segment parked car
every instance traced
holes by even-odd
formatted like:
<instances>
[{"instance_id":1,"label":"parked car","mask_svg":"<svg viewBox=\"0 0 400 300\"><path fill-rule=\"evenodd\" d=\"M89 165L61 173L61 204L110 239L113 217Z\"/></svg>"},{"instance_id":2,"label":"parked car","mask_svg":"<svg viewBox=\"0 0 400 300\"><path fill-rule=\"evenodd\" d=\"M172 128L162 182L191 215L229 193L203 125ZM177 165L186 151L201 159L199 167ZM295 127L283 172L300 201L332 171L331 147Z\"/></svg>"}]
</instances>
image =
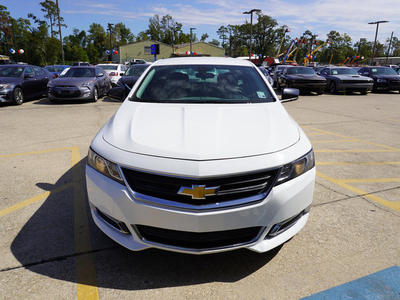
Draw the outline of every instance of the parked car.
<instances>
[{"instance_id":1,"label":"parked car","mask_svg":"<svg viewBox=\"0 0 400 300\"><path fill-rule=\"evenodd\" d=\"M110 78L110 79L112 86L116 86L118 81L125 72L126 71L128 67L122 64L116 64L110 63L108 64L99 64L96 66L103 68L107 73Z\"/></svg>"},{"instance_id":2,"label":"parked car","mask_svg":"<svg viewBox=\"0 0 400 300\"><path fill-rule=\"evenodd\" d=\"M359 92L362 94L366 94L372 90L374 80L371 78L359 75L353 68L345 67L328 67L320 70L320 75L326 78L326 89L328 89L330 93L334 94L338 92Z\"/></svg>"},{"instance_id":3,"label":"parked car","mask_svg":"<svg viewBox=\"0 0 400 300\"><path fill-rule=\"evenodd\" d=\"M249 61L230 58L206 57L185 57L159 60L146 69L116 113L100 130L91 143L86 169L87 189L91 213L95 223L105 234L130 250L140 250L153 247L178 252L199 254L212 253L244 248L259 252L266 252L286 242L304 227L310 214L316 173L312 145L301 128L286 111L280 101L297 100L300 91L293 89L285 89L280 100L256 66Z\"/></svg>"},{"instance_id":4,"label":"parked car","mask_svg":"<svg viewBox=\"0 0 400 300\"><path fill-rule=\"evenodd\" d=\"M394 68L393 69L397 72L395 73L400 74L400 67L398 66Z\"/></svg>"},{"instance_id":5,"label":"parked car","mask_svg":"<svg viewBox=\"0 0 400 300\"><path fill-rule=\"evenodd\" d=\"M56 103L60 100L90 100L95 101L109 90L111 85L109 77L107 75L105 70L99 67L91 66L83 66L81 67L71 67L62 75L48 84L48 98L52 103Z\"/></svg>"},{"instance_id":6,"label":"parked car","mask_svg":"<svg viewBox=\"0 0 400 300\"><path fill-rule=\"evenodd\" d=\"M363 67L357 72L361 75L371 77L374 81L372 91L400 91L400 75L396 71L389 67L373 66L366 66L368 67Z\"/></svg>"},{"instance_id":7,"label":"parked car","mask_svg":"<svg viewBox=\"0 0 400 300\"><path fill-rule=\"evenodd\" d=\"M111 88L108 92L107 95L111 97L112 98L119 100L124 100L129 93L135 83L142 74L150 65L151 64L137 64L129 67L125 73L118 81L116 87Z\"/></svg>"},{"instance_id":8,"label":"parked car","mask_svg":"<svg viewBox=\"0 0 400 300\"><path fill-rule=\"evenodd\" d=\"M326 82L325 78L316 74L313 68L301 66L294 66L292 67L283 69L278 79L277 88L280 89L284 87L296 88L302 91L315 92L319 95L323 93L325 88Z\"/></svg>"},{"instance_id":9,"label":"parked car","mask_svg":"<svg viewBox=\"0 0 400 300\"><path fill-rule=\"evenodd\" d=\"M271 85L272 87L273 83L273 80L271 76L270 76L268 71L267 68L266 68L262 66L258 67L259 69L262 73L267 79L268 81Z\"/></svg>"},{"instance_id":10,"label":"parked car","mask_svg":"<svg viewBox=\"0 0 400 300\"><path fill-rule=\"evenodd\" d=\"M91 65L87 62L74 62L69 65L71 66L89 66Z\"/></svg>"},{"instance_id":11,"label":"parked car","mask_svg":"<svg viewBox=\"0 0 400 300\"><path fill-rule=\"evenodd\" d=\"M273 87L278 87L278 80L279 76L283 69L293 67L293 65L276 65L271 67L271 71L272 75L271 75L273 79Z\"/></svg>"},{"instance_id":12,"label":"parked car","mask_svg":"<svg viewBox=\"0 0 400 300\"><path fill-rule=\"evenodd\" d=\"M69 67L70 66L64 65L49 65L42 68L50 72L56 76L57 78L63 70Z\"/></svg>"},{"instance_id":13,"label":"parked car","mask_svg":"<svg viewBox=\"0 0 400 300\"><path fill-rule=\"evenodd\" d=\"M129 64L131 65L140 64L147 64L148 62L146 60L142 59L132 59Z\"/></svg>"},{"instance_id":14,"label":"parked car","mask_svg":"<svg viewBox=\"0 0 400 300\"><path fill-rule=\"evenodd\" d=\"M52 75L37 66L29 65L20 65L15 64L11 65L0 65L0 102L8 102L20 105L26 100L45 95L47 90L47 84L53 80Z\"/></svg>"}]
</instances>

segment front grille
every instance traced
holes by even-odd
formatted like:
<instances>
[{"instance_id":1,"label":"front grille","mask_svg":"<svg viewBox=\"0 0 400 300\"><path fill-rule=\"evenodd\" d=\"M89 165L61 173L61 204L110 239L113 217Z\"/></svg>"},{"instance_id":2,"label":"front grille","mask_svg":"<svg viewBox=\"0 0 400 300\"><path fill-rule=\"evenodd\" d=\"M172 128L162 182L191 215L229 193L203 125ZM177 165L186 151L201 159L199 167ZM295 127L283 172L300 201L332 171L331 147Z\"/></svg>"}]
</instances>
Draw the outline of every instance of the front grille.
<instances>
[{"instance_id":1,"label":"front grille","mask_svg":"<svg viewBox=\"0 0 400 300\"><path fill-rule=\"evenodd\" d=\"M171 230L141 225L136 225L134 227L142 238L147 242L170 246L171 247L175 247L199 250L222 248L245 245L256 241L260 234L263 227L253 227L222 231L210 232L191 232Z\"/></svg>"},{"instance_id":2,"label":"front grille","mask_svg":"<svg viewBox=\"0 0 400 300\"><path fill-rule=\"evenodd\" d=\"M326 81L324 80L315 80L301 79L297 79L292 81L295 83L300 83L309 84L322 83L326 83Z\"/></svg>"},{"instance_id":3,"label":"front grille","mask_svg":"<svg viewBox=\"0 0 400 300\"><path fill-rule=\"evenodd\" d=\"M389 83L390 86L400 87L400 81L396 80L390 80Z\"/></svg>"},{"instance_id":4,"label":"front grille","mask_svg":"<svg viewBox=\"0 0 400 300\"><path fill-rule=\"evenodd\" d=\"M54 97L61 98L70 98L79 97L81 96L81 92L80 91L77 87L73 86L67 86L70 88L66 88L63 86L57 86L61 88L61 90L53 90L52 92L54 96Z\"/></svg>"},{"instance_id":5,"label":"front grille","mask_svg":"<svg viewBox=\"0 0 400 300\"><path fill-rule=\"evenodd\" d=\"M371 83L371 81L365 80L343 80L340 82L344 83L353 84L358 84Z\"/></svg>"},{"instance_id":6,"label":"front grille","mask_svg":"<svg viewBox=\"0 0 400 300\"><path fill-rule=\"evenodd\" d=\"M278 173L278 169L248 174L218 178L185 178L154 174L125 168L121 168L128 185L138 199L156 203L168 206L198 210L201 209L213 209L247 204L262 200L268 194L274 183ZM190 193L194 189L194 186L203 186L204 189L215 188L214 196L205 196L201 199L191 196ZM182 188L189 191L189 195L178 194Z\"/></svg>"}]
</instances>

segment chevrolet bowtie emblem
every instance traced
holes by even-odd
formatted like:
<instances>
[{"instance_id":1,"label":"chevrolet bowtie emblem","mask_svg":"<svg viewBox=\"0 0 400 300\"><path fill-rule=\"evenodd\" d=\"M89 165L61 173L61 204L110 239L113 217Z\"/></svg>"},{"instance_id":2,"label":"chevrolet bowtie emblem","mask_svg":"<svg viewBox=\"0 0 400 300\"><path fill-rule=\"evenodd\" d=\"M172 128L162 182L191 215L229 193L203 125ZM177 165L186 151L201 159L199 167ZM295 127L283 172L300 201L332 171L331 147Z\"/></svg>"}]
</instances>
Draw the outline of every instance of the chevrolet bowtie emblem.
<instances>
[{"instance_id":1,"label":"chevrolet bowtie emblem","mask_svg":"<svg viewBox=\"0 0 400 300\"><path fill-rule=\"evenodd\" d=\"M212 187L208 188L204 185L192 185L192 187L191 188L187 187L181 187L179 191L178 190L178 194L183 195L191 196L193 200L194 199L206 199L206 196L211 196L216 195L216 193L219 188L220 187Z\"/></svg>"}]
</instances>

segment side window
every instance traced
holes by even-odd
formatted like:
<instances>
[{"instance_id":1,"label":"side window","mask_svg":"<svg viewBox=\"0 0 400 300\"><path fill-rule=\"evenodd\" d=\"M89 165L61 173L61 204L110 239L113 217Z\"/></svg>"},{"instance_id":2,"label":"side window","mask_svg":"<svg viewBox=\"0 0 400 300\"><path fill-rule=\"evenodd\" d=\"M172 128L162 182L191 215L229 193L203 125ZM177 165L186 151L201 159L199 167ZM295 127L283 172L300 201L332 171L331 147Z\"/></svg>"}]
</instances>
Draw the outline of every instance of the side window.
<instances>
[{"instance_id":1,"label":"side window","mask_svg":"<svg viewBox=\"0 0 400 300\"><path fill-rule=\"evenodd\" d=\"M24 75L34 75L33 69L30 67L29 67L25 69L25 71Z\"/></svg>"},{"instance_id":2,"label":"side window","mask_svg":"<svg viewBox=\"0 0 400 300\"><path fill-rule=\"evenodd\" d=\"M33 67L34 70L37 76L38 75L39 76L40 75L44 75L44 71L40 68L38 67Z\"/></svg>"}]
</instances>

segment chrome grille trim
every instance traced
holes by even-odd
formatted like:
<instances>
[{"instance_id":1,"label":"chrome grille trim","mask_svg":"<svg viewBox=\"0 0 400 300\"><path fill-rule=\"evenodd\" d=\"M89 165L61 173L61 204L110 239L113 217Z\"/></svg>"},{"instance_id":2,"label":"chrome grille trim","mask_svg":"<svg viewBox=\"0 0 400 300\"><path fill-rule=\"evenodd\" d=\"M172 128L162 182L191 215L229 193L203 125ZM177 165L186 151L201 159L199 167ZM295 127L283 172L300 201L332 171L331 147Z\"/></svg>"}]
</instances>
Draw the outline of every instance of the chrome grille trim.
<instances>
[{"instance_id":1,"label":"chrome grille trim","mask_svg":"<svg viewBox=\"0 0 400 300\"><path fill-rule=\"evenodd\" d=\"M224 177L191 178L180 176L175 176L132 169L120 166L127 188L135 200L152 205L182 210L195 211L209 211L251 205L262 201L269 193L276 181L280 168L250 173L238 174ZM193 199L185 195L177 194L181 187L191 187L200 185L211 187L218 186L218 191L215 196L206 196L205 199Z\"/></svg>"}]
</instances>

